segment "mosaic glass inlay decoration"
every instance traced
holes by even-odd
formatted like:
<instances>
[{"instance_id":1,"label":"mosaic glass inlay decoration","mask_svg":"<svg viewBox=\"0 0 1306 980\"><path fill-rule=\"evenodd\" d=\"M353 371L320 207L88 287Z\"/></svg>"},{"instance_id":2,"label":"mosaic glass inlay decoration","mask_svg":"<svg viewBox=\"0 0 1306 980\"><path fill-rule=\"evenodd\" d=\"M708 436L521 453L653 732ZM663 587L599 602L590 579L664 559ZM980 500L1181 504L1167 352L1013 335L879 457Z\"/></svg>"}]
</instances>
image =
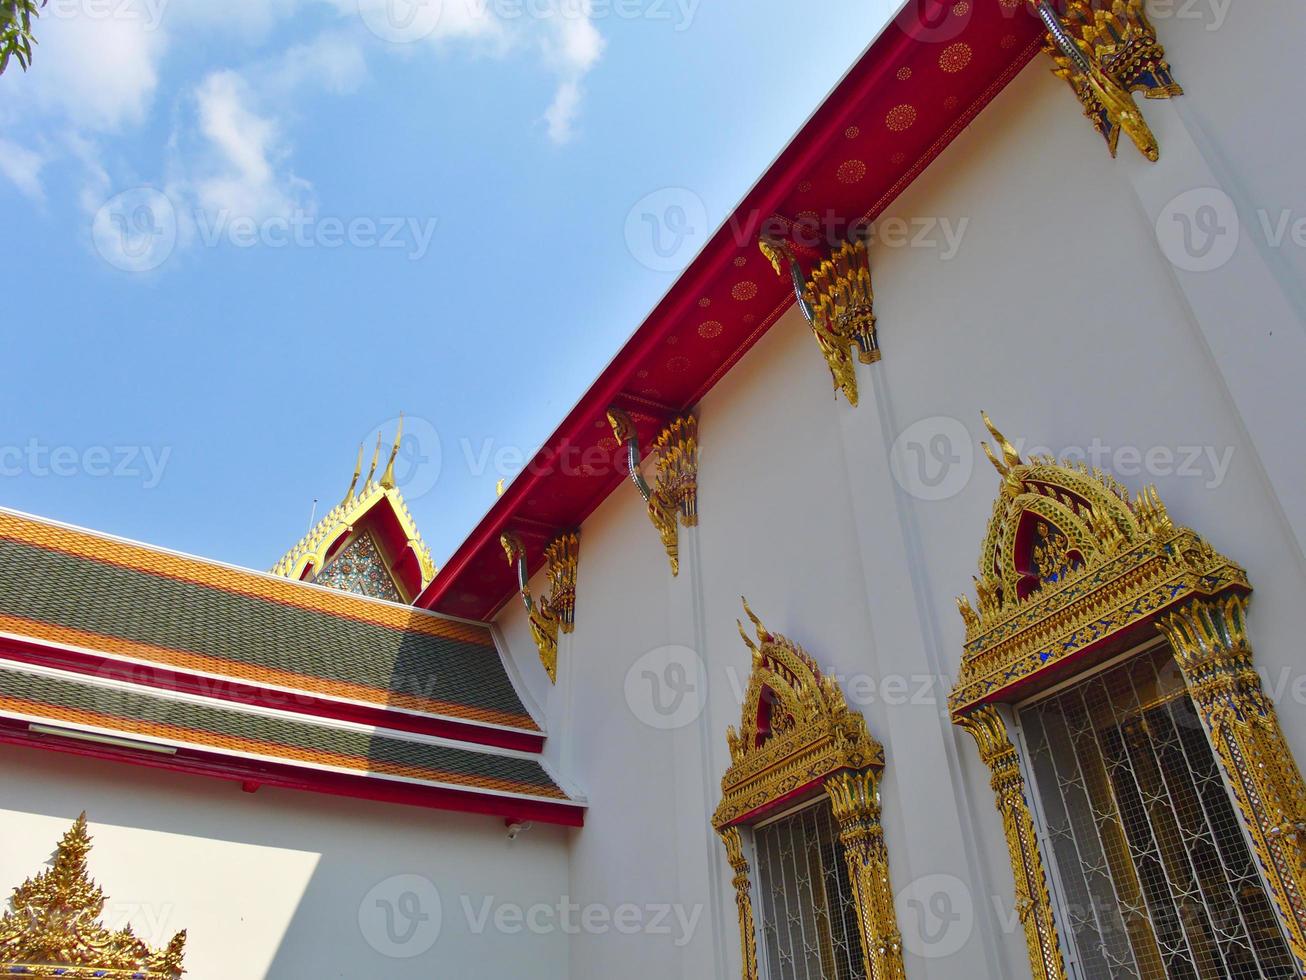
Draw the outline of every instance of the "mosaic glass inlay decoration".
<instances>
[{"instance_id":1,"label":"mosaic glass inlay decoration","mask_svg":"<svg viewBox=\"0 0 1306 980\"><path fill-rule=\"evenodd\" d=\"M354 536L327 564L323 571L312 580L321 585L356 594L398 602L404 601L374 539L367 531Z\"/></svg>"}]
</instances>

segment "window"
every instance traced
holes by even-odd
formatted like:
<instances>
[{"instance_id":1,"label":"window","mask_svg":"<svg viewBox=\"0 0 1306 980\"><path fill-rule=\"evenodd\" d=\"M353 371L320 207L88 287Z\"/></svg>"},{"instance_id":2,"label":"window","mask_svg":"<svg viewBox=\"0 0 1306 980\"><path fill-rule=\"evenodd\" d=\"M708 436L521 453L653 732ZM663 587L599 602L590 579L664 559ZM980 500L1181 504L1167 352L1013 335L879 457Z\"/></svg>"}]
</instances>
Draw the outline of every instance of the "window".
<instances>
[{"instance_id":1,"label":"window","mask_svg":"<svg viewBox=\"0 0 1306 980\"><path fill-rule=\"evenodd\" d=\"M754 837L759 875L764 976L769 980L866 980L857 916L857 905L848 872L848 865L826 800L755 829Z\"/></svg>"},{"instance_id":2,"label":"window","mask_svg":"<svg viewBox=\"0 0 1306 980\"><path fill-rule=\"evenodd\" d=\"M1182 978L1186 980L1276 980L1298 976L1205 731L1168 646L1161 646L1058 691L1019 713L1062 901L1064 937L1085 980Z\"/></svg>"}]
</instances>

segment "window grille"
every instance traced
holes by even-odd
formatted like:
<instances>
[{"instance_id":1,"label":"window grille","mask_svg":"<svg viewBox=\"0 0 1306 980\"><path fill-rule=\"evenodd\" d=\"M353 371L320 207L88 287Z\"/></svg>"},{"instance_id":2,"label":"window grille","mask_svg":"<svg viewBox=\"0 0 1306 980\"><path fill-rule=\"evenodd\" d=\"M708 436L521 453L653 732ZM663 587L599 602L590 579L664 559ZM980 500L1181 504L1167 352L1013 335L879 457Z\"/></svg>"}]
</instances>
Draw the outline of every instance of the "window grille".
<instances>
[{"instance_id":1,"label":"window grille","mask_svg":"<svg viewBox=\"0 0 1306 980\"><path fill-rule=\"evenodd\" d=\"M857 921L857 911L842 845L839 841L828 802L822 802L754 830L759 878L762 944L767 980L867 980Z\"/></svg>"},{"instance_id":2,"label":"window grille","mask_svg":"<svg viewBox=\"0 0 1306 980\"><path fill-rule=\"evenodd\" d=\"M1019 713L1063 900L1065 940L1072 945L1083 980L1168 980L1287 980L1297 973L1207 738L1168 647L1160 647L1060 691Z\"/></svg>"}]
</instances>

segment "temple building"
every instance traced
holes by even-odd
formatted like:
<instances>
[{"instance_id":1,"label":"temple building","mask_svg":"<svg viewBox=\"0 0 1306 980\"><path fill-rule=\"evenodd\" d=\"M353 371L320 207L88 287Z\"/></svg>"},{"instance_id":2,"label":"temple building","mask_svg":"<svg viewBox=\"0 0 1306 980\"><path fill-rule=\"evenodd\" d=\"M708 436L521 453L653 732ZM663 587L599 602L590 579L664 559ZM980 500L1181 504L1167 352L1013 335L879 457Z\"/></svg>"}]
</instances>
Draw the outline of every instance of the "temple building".
<instances>
[{"instance_id":1,"label":"temple building","mask_svg":"<svg viewBox=\"0 0 1306 980\"><path fill-rule=\"evenodd\" d=\"M908 3L811 116L531 460L437 571L395 484L399 439L358 462L344 498L267 573L0 510L0 887L14 891L0 926L0 975L148 980L323 977L485 980L972 980L1281 980L1306 975L1306 745L1306 460L1300 375L1306 362L1306 253L1291 241L1306 148L1292 51L1306 41L1306 7L1290 3L1220 6L1218 23L1193 4L1025 0Z\"/></svg>"}]
</instances>

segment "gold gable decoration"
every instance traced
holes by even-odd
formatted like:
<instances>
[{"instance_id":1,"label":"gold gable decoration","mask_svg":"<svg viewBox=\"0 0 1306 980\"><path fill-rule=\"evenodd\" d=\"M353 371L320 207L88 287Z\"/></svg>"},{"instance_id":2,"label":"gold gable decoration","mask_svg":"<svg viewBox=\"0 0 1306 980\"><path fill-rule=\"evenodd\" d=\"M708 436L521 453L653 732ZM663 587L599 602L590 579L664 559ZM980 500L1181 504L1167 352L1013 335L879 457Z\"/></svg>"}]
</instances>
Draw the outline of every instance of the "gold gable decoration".
<instances>
[{"instance_id":1,"label":"gold gable decoration","mask_svg":"<svg viewBox=\"0 0 1306 980\"><path fill-rule=\"evenodd\" d=\"M383 500L388 501L417 560L421 573L419 592L433 580L437 570L428 548L423 540L396 484L394 469L403 436L402 415L385 469L378 481L376 473L380 458L381 438L379 434L368 474L360 489L358 485L362 473L363 449L360 445L355 471L345 498L328 512L313 528L271 568L272 574L300 581L311 568L313 575L320 574L328 563L328 552L341 536L352 534L357 523ZM392 579L397 579L392 570L386 569Z\"/></svg>"},{"instance_id":2,"label":"gold gable decoration","mask_svg":"<svg viewBox=\"0 0 1306 980\"><path fill-rule=\"evenodd\" d=\"M84 812L60 841L53 866L15 888L11 900L12 909L0 917L0 974L69 980L176 980L182 975L186 931L177 933L165 949L153 950L136 937L129 926L112 933L99 922L106 901L103 892L88 875L87 856L92 845Z\"/></svg>"},{"instance_id":3,"label":"gold gable decoration","mask_svg":"<svg viewBox=\"0 0 1306 980\"><path fill-rule=\"evenodd\" d=\"M975 705L1002 698L1004 690L1026 682L1121 631L1191 598L1209 598L1230 591L1251 591L1245 572L1191 530L1175 526L1152 486L1131 499L1128 490L1103 472L1049 457L1024 459L983 414L998 449L983 445L1002 482L983 544L976 583L978 611L965 596L956 600L967 630L960 677L949 701L955 719Z\"/></svg>"},{"instance_id":4,"label":"gold gable decoration","mask_svg":"<svg viewBox=\"0 0 1306 980\"><path fill-rule=\"evenodd\" d=\"M1068 82L1084 112L1107 143L1114 158L1122 130L1146 158L1154 162L1160 157L1157 141L1132 96L1141 91L1147 99L1170 99L1184 93L1173 77L1162 46L1147 15L1144 0L1065 0L1063 16L1050 0L1028 0L1048 31L1046 49L1055 63L1054 73Z\"/></svg>"},{"instance_id":5,"label":"gold gable decoration","mask_svg":"<svg viewBox=\"0 0 1306 980\"><path fill-rule=\"evenodd\" d=\"M528 614L528 624L542 663L552 683L556 683L559 633L568 634L574 632L577 578L580 540L578 529L559 534L544 550L550 592L536 601L531 594L525 547L519 536L507 531L500 538L508 563L517 572L520 595Z\"/></svg>"},{"instance_id":6,"label":"gold gable decoration","mask_svg":"<svg viewBox=\"0 0 1306 980\"><path fill-rule=\"evenodd\" d=\"M634 422L627 412L612 405L607 412L607 419L618 442L625 446L629 477L646 503L650 520L657 531L668 557L673 576L679 576L679 526L694 527L698 526L697 485L699 453L697 419L692 414L677 418L663 429L654 444L652 454L657 462L656 486L650 486L641 473L639 437Z\"/></svg>"},{"instance_id":7,"label":"gold gable decoration","mask_svg":"<svg viewBox=\"0 0 1306 980\"><path fill-rule=\"evenodd\" d=\"M984 541L976 583L978 610L964 596L956 600L967 630L960 675L949 701L953 722L971 733L991 774L996 803L1003 820L1035 980L1063 980L1065 972L1040 849L1026 797L1018 750L1009 736L1003 707L1095 665L1094 654L1116 653L1160 631L1167 639L1235 802L1290 948L1306 976L1306 787L1257 672L1246 634L1246 612L1251 587L1245 571L1190 529L1175 526L1153 486L1133 496L1108 474L1048 457L1024 459L984 413L980 413L998 448L982 445L1002 480Z\"/></svg>"},{"instance_id":8,"label":"gold gable decoration","mask_svg":"<svg viewBox=\"0 0 1306 980\"><path fill-rule=\"evenodd\" d=\"M760 811L806 790L827 795L852 882L867 977L871 980L903 980L902 940L897 924L881 820L879 780L885 764L884 749L868 732L863 716L850 710L836 681L824 675L804 650L781 635L769 632L744 600L744 610L756 630L754 641L739 623L741 637L752 652L752 671L744 699L740 725L727 731L732 764L722 780L723 798L714 815L713 825L723 841L733 871L740 928L744 980L757 980L756 928L751 897L751 869L745 855L740 828L748 825Z\"/></svg>"}]
</instances>

